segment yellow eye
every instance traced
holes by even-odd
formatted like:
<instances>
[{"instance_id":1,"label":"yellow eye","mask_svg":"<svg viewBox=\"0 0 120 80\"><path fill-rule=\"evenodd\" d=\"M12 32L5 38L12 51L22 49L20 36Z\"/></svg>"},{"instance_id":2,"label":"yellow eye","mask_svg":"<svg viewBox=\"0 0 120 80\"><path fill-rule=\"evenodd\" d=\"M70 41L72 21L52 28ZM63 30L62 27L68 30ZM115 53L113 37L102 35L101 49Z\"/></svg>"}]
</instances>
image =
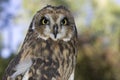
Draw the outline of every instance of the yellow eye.
<instances>
[{"instance_id":1,"label":"yellow eye","mask_svg":"<svg viewBox=\"0 0 120 80\"><path fill-rule=\"evenodd\" d=\"M67 25L68 23L68 21L65 17L61 22L62 25Z\"/></svg>"},{"instance_id":2,"label":"yellow eye","mask_svg":"<svg viewBox=\"0 0 120 80\"><path fill-rule=\"evenodd\" d=\"M48 18L47 20L45 17L41 19L41 23L42 25L49 24Z\"/></svg>"}]
</instances>

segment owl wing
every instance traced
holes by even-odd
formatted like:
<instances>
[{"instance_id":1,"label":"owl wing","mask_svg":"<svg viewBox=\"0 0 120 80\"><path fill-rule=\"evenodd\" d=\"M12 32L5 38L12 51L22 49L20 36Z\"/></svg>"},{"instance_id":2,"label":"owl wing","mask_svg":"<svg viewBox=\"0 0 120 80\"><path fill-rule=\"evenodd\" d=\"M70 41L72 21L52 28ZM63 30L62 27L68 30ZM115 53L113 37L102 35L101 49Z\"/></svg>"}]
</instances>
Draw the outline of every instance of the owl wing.
<instances>
[{"instance_id":1,"label":"owl wing","mask_svg":"<svg viewBox=\"0 0 120 80\"><path fill-rule=\"evenodd\" d=\"M21 57L17 56L12 60L11 61L5 71L5 73L2 80L7 80L11 74L12 75L15 71L14 68L15 64L16 66L18 62L19 62L20 58Z\"/></svg>"},{"instance_id":2,"label":"owl wing","mask_svg":"<svg viewBox=\"0 0 120 80\"><path fill-rule=\"evenodd\" d=\"M32 28L29 29L24 41L22 47L21 45L21 49L17 56L9 63L9 64L5 71L5 73L2 79L3 80L11 80L12 78L12 80L16 79L17 75L18 76L24 77L23 76L28 69L29 69L32 64L32 60L31 60L33 56L32 57L33 52L34 51L32 51L34 46L32 45L31 44L32 41L35 42L34 40L36 36L35 37L36 32L35 34L34 32L34 31L30 29ZM30 26L31 28L32 23Z\"/></svg>"},{"instance_id":3,"label":"owl wing","mask_svg":"<svg viewBox=\"0 0 120 80\"><path fill-rule=\"evenodd\" d=\"M5 75L4 75L2 80L11 80L12 78L12 80L16 79L16 77L20 75L20 76L24 76L22 75L29 69L32 64L32 61L29 57L24 59L25 60L20 61L20 55L17 55L10 63L7 68L5 72Z\"/></svg>"}]
</instances>

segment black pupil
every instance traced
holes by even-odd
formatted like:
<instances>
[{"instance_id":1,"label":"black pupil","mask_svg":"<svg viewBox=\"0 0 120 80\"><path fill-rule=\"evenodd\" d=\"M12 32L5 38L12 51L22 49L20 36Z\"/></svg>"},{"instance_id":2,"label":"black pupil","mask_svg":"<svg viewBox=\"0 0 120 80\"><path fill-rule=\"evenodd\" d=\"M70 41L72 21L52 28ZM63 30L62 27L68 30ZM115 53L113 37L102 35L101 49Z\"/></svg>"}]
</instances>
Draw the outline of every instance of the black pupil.
<instances>
[{"instance_id":1,"label":"black pupil","mask_svg":"<svg viewBox=\"0 0 120 80\"><path fill-rule=\"evenodd\" d=\"M62 23L65 24L65 19L63 19Z\"/></svg>"},{"instance_id":2,"label":"black pupil","mask_svg":"<svg viewBox=\"0 0 120 80\"><path fill-rule=\"evenodd\" d=\"M48 21L45 17L44 20L45 25Z\"/></svg>"},{"instance_id":3,"label":"black pupil","mask_svg":"<svg viewBox=\"0 0 120 80\"><path fill-rule=\"evenodd\" d=\"M40 25L50 24L49 23L49 21L46 17L42 17L40 21Z\"/></svg>"}]
</instances>

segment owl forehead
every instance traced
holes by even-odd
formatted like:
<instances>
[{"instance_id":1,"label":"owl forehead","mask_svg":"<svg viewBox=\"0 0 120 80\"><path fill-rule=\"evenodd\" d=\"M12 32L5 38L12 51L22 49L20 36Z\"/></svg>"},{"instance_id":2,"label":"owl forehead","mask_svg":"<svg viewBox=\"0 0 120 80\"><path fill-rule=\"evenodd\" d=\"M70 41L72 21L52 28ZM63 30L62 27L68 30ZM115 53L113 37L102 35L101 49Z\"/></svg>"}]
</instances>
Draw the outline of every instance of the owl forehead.
<instances>
[{"instance_id":1,"label":"owl forehead","mask_svg":"<svg viewBox=\"0 0 120 80\"><path fill-rule=\"evenodd\" d=\"M69 17L70 15L71 14L67 11L63 9L58 9L48 8L46 9L40 10L38 13L39 16L41 17L45 16L45 17L53 19L55 21L62 19L64 17Z\"/></svg>"}]
</instances>

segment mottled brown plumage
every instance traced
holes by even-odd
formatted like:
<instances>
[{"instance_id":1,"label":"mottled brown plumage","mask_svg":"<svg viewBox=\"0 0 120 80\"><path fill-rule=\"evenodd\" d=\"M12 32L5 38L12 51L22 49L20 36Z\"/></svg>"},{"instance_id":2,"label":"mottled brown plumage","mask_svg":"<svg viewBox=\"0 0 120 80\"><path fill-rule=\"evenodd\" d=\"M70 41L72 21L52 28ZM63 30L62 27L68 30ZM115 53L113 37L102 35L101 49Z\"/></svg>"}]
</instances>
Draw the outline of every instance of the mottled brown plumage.
<instances>
[{"instance_id":1,"label":"mottled brown plumage","mask_svg":"<svg viewBox=\"0 0 120 80\"><path fill-rule=\"evenodd\" d=\"M69 10L62 6L57 7L51 6L47 6L45 7L36 13L32 21L30 26L23 44L19 53L11 62L6 70L2 80L74 80L74 74L76 59L77 50L76 46L77 38L77 32L73 17L72 16Z\"/></svg>"}]
</instances>

